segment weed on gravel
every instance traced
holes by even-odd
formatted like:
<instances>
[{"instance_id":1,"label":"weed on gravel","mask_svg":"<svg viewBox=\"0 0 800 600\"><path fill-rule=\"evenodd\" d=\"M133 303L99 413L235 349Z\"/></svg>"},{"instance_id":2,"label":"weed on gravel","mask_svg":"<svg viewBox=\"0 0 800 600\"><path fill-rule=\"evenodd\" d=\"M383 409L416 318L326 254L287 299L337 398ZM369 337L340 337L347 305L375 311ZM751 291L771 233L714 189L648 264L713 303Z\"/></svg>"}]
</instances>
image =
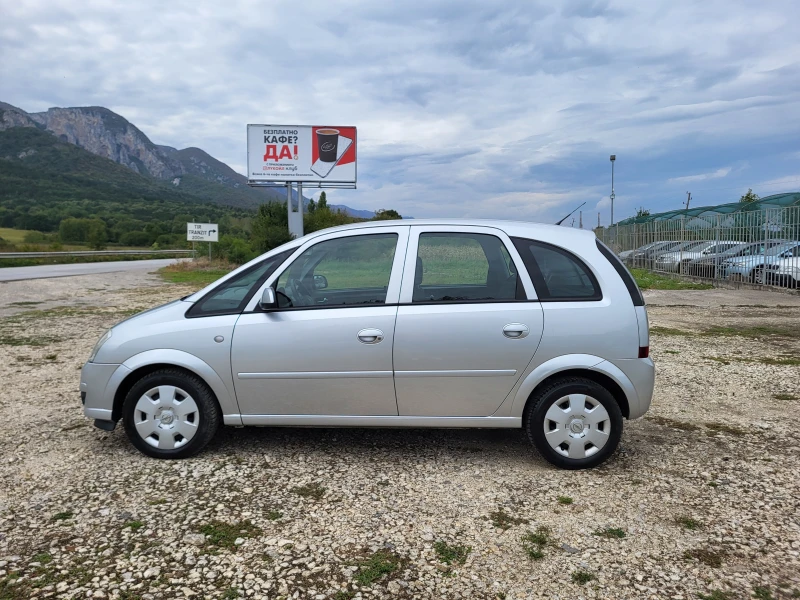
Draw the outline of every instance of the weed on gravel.
<instances>
[{"instance_id":1,"label":"weed on gravel","mask_svg":"<svg viewBox=\"0 0 800 600\"><path fill-rule=\"evenodd\" d=\"M595 531L594 535L610 539L622 539L626 537L626 533L623 529L619 528L609 528L611 527Z\"/></svg>"},{"instance_id":2,"label":"weed on gravel","mask_svg":"<svg viewBox=\"0 0 800 600\"><path fill-rule=\"evenodd\" d=\"M743 429L739 428L735 426L719 423L706 423L705 427L709 430L716 433L724 433L738 437L746 435L748 433Z\"/></svg>"},{"instance_id":3,"label":"weed on gravel","mask_svg":"<svg viewBox=\"0 0 800 600\"><path fill-rule=\"evenodd\" d=\"M241 521L237 523L230 524L215 520L198 528L198 532L206 536L208 545L224 548L233 551L236 547L235 541L239 538L249 538L254 537L261 533L261 529L254 525L248 520Z\"/></svg>"},{"instance_id":4,"label":"weed on gravel","mask_svg":"<svg viewBox=\"0 0 800 600\"><path fill-rule=\"evenodd\" d=\"M714 590L710 594L706 594L700 593L698 596L699 600L734 600L734 597L730 593L719 590Z\"/></svg>"},{"instance_id":5,"label":"weed on gravel","mask_svg":"<svg viewBox=\"0 0 800 600\"><path fill-rule=\"evenodd\" d=\"M776 600L769 588L761 586L756 586L753 590L753 595L756 599L761 600Z\"/></svg>"},{"instance_id":6,"label":"weed on gravel","mask_svg":"<svg viewBox=\"0 0 800 600\"><path fill-rule=\"evenodd\" d=\"M522 538L522 547L529 559L534 560L541 560L544 556L543 549L552 542L549 528L543 526L539 526L536 531L528 531Z\"/></svg>"},{"instance_id":7,"label":"weed on gravel","mask_svg":"<svg viewBox=\"0 0 800 600\"><path fill-rule=\"evenodd\" d=\"M382 549L373 553L362 560L351 563L359 567L354 577L354 582L361 587L366 587L371 585L380 579L384 576L392 573L399 569L402 563L402 558L398 555L386 549Z\"/></svg>"},{"instance_id":8,"label":"weed on gravel","mask_svg":"<svg viewBox=\"0 0 800 600\"><path fill-rule=\"evenodd\" d=\"M595 575L586 571L582 570L577 571L573 572L571 578L573 582L580 585L584 585L590 581L595 580Z\"/></svg>"},{"instance_id":9,"label":"weed on gravel","mask_svg":"<svg viewBox=\"0 0 800 600\"><path fill-rule=\"evenodd\" d=\"M51 521L62 521L70 519L75 515L72 511L64 511L55 514L51 517Z\"/></svg>"},{"instance_id":10,"label":"weed on gravel","mask_svg":"<svg viewBox=\"0 0 800 600\"><path fill-rule=\"evenodd\" d=\"M690 423L681 421L667 417L659 416L648 416L645 418L660 425L684 431L695 431L701 428L697 425Z\"/></svg>"},{"instance_id":11,"label":"weed on gravel","mask_svg":"<svg viewBox=\"0 0 800 600\"><path fill-rule=\"evenodd\" d=\"M433 545L439 560L449 565L456 564L463 565L472 550L472 546L460 545L451 545L444 541L438 541Z\"/></svg>"},{"instance_id":12,"label":"weed on gravel","mask_svg":"<svg viewBox=\"0 0 800 600\"><path fill-rule=\"evenodd\" d=\"M675 520L676 523L689 530L698 530L703 528L703 523L691 517L683 515L684 516L678 516Z\"/></svg>"},{"instance_id":13,"label":"weed on gravel","mask_svg":"<svg viewBox=\"0 0 800 600\"><path fill-rule=\"evenodd\" d=\"M326 488L316 482L308 484L294 487L291 491L302 497L317 500L321 500L325 494Z\"/></svg>"},{"instance_id":14,"label":"weed on gravel","mask_svg":"<svg viewBox=\"0 0 800 600\"><path fill-rule=\"evenodd\" d=\"M709 548L697 548L684 551L684 557L690 560L694 559L706 565L714 568L718 568L722 566L725 551L716 551Z\"/></svg>"},{"instance_id":15,"label":"weed on gravel","mask_svg":"<svg viewBox=\"0 0 800 600\"><path fill-rule=\"evenodd\" d=\"M505 531L516 525L528 523L528 519L515 517L507 513L501 508L496 511L494 511L489 514L489 518L495 528L501 529Z\"/></svg>"},{"instance_id":16,"label":"weed on gravel","mask_svg":"<svg viewBox=\"0 0 800 600\"><path fill-rule=\"evenodd\" d=\"M559 496L557 499L558 503L562 505L569 505L573 504L573 500L571 497L565 496Z\"/></svg>"},{"instance_id":17,"label":"weed on gravel","mask_svg":"<svg viewBox=\"0 0 800 600\"><path fill-rule=\"evenodd\" d=\"M798 400L800 397L790 394L783 393L773 394L773 398L777 400L786 401Z\"/></svg>"}]
</instances>

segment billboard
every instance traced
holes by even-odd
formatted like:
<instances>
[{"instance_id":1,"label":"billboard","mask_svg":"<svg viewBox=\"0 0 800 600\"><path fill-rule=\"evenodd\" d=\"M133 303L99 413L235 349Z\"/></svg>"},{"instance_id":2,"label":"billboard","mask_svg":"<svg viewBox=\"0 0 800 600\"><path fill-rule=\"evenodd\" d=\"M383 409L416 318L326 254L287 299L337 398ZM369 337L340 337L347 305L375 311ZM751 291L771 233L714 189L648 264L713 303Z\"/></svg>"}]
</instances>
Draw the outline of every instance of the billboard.
<instances>
[{"instance_id":1,"label":"billboard","mask_svg":"<svg viewBox=\"0 0 800 600\"><path fill-rule=\"evenodd\" d=\"M248 160L248 179L250 183L267 182L309 182L356 185L356 128L340 126L308 126L260 125L248 124L247 130Z\"/></svg>"}]
</instances>

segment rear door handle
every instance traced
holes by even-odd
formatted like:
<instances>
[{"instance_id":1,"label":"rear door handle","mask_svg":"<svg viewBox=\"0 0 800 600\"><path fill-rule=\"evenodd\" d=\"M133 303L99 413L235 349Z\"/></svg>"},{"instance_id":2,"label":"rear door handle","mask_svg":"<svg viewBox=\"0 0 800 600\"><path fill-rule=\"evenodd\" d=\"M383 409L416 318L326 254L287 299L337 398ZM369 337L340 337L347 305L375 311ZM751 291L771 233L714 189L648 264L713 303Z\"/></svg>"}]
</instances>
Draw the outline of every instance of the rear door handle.
<instances>
[{"instance_id":1,"label":"rear door handle","mask_svg":"<svg viewBox=\"0 0 800 600\"><path fill-rule=\"evenodd\" d=\"M360 342L367 344L376 344L381 342L384 338L384 334L381 330L374 328L361 329L363 330L358 332L357 337Z\"/></svg>"},{"instance_id":2,"label":"rear door handle","mask_svg":"<svg viewBox=\"0 0 800 600\"><path fill-rule=\"evenodd\" d=\"M513 323L503 326L503 335L511 339L520 339L525 337L529 334L530 330L526 325L519 323Z\"/></svg>"}]
</instances>

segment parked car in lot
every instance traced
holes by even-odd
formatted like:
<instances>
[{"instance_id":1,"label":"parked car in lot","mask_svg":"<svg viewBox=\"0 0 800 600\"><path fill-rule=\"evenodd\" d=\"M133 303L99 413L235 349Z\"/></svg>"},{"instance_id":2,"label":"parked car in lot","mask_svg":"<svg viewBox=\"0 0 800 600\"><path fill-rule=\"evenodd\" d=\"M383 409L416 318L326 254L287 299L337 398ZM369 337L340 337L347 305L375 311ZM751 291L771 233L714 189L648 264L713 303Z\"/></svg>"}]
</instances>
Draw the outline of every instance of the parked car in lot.
<instances>
[{"instance_id":1,"label":"parked car in lot","mask_svg":"<svg viewBox=\"0 0 800 600\"><path fill-rule=\"evenodd\" d=\"M744 242L724 242L702 241L683 245L669 252L659 254L656 258L655 263L655 269L664 271L675 272L685 272L685 267L693 260L709 257L726 251L739 246L744 245Z\"/></svg>"},{"instance_id":2,"label":"parked car in lot","mask_svg":"<svg viewBox=\"0 0 800 600\"><path fill-rule=\"evenodd\" d=\"M679 241L661 241L648 244L636 250L626 258L626 265L638 268L651 268L653 265L653 260L658 254L672 250L679 247L682 243Z\"/></svg>"},{"instance_id":3,"label":"parked car in lot","mask_svg":"<svg viewBox=\"0 0 800 600\"><path fill-rule=\"evenodd\" d=\"M773 240L775 241L757 242L735 246L721 253L703 257L690 261L684 270L685 274L702 277L719 278L718 269L720 265L729 259L740 257L763 255L766 250L786 242L783 240Z\"/></svg>"},{"instance_id":4,"label":"parked car in lot","mask_svg":"<svg viewBox=\"0 0 800 600\"><path fill-rule=\"evenodd\" d=\"M764 269L764 279L765 283L769 284L785 286L795 289L800 288L800 245L792 249L788 250L782 254L780 260L772 264L766 265Z\"/></svg>"},{"instance_id":5,"label":"parked car in lot","mask_svg":"<svg viewBox=\"0 0 800 600\"><path fill-rule=\"evenodd\" d=\"M782 259L793 257L800 245L799 241L793 241L780 244L766 251L763 255L755 256L740 257L726 260L720 267L720 275L732 281L745 281L755 283L765 283L764 274L765 268L780 264Z\"/></svg>"},{"instance_id":6,"label":"parked car in lot","mask_svg":"<svg viewBox=\"0 0 800 600\"><path fill-rule=\"evenodd\" d=\"M194 294L130 318L103 334L82 370L80 389L85 413L102 429L113 430L120 418L133 445L150 457L181 458L197 454L212 438L220 425L522 428L545 459L560 467L573 469L597 466L611 455L619 442L624 420L639 418L649 409L654 383L646 310L641 293L624 265L589 231L516 222L417 220L358 224L319 231L268 252Z\"/></svg>"}]
</instances>

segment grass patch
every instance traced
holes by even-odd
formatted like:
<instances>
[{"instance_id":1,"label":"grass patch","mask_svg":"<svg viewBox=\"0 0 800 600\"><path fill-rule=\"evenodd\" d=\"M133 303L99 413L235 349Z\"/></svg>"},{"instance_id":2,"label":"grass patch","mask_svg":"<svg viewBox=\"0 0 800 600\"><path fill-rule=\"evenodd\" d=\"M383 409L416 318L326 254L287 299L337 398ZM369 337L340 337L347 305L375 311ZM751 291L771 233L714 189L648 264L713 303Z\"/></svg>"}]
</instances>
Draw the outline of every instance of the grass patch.
<instances>
[{"instance_id":1,"label":"grass patch","mask_svg":"<svg viewBox=\"0 0 800 600\"><path fill-rule=\"evenodd\" d=\"M386 575L390 574L399 569L402 562L401 556L384 549L375 552L364 559L354 563L359 568L354 577L354 582L361 587L366 587L371 585Z\"/></svg>"},{"instance_id":2,"label":"grass patch","mask_svg":"<svg viewBox=\"0 0 800 600\"><path fill-rule=\"evenodd\" d=\"M18 306L23 307L34 306L44 303L41 301L20 301L16 302L12 302L7 306Z\"/></svg>"},{"instance_id":3,"label":"grass patch","mask_svg":"<svg viewBox=\"0 0 800 600\"><path fill-rule=\"evenodd\" d=\"M522 547L529 559L534 560L541 560L544 556L543 549L551 543L550 530L544 526L539 526L536 531L528 531L522 538Z\"/></svg>"},{"instance_id":4,"label":"grass patch","mask_svg":"<svg viewBox=\"0 0 800 600\"><path fill-rule=\"evenodd\" d=\"M687 559L693 559L713 568L718 568L722 566L723 560L725 553L712 550L708 548L697 548L685 551L683 556Z\"/></svg>"},{"instance_id":5,"label":"grass patch","mask_svg":"<svg viewBox=\"0 0 800 600\"><path fill-rule=\"evenodd\" d=\"M679 351L669 350L665 350L663 351L667 354L679 355L680 353Z\"/></svg>"},{"instance_id":6,"label":"grass patch","mask_svg":"<svg viewBox=\"0 0 800 600\"><path fill-rule=\"evenodd\" d=\"M495 528L499 528L503 530L507 530L515 525L528 523L528 519L514 517L506 512L502 509L490 513L489 518Z\"/></svg>"},{"instance_id":7,"label":"grass patch","mask_svg":"<svg viewBox=\"0 0 800 600\"><path fill-rule=\"evenodd\" d=\"M64 511L55 514L51 517L51 521L62 521L70 519L75 515L72 511Z\"/></svg>"},{"instance_id":8,"label":"grass patch","mask_svg":"<svg viewBox=\"0 0 800 600\"><path fill-rule=\"evenodd\" d=\"M590 581L595 580L595 575L583 570L579 570L572 573L571 578L573 582L580 585L584 585Z\"/></svg>"},{"instance_id":9,"label":"grass patch","mask_svg":"<svg viewBox=\"0 0 800 600\"><path fill-rule=\"evenodd\" d=\"M660 425L684 431L695 431L701 428L697 425L690 423L681 421L667 417L659 416L648 416L647 419Z\"/></svg>"},{"instance_id":10,"label":"grass patch","mask_svg":"<svg viewBox=\"0 0 800 600\"><path fill-rule=\"evenodd\" d=\"M49 355L45 355L44 359L48 361L53 361L57 360L58 355L56 354L47 354Z\"/></svg>"},{"instance_id":11,"label":"grass patch","mask_svg":"<svg viewBox=\"0 0 800 600\"><path fill-rule=\"evenodd\" d=\"M226 590L221 597L224 600L234 600L240 597L239 591L236 587L231 587Z\"/></svg>"},{"instance_id":12,"label":"grass patch","mask_svg":"<svg viewBox=\"0 0 800 600\"><path fill-rule=\"evenodd\" d=\"M720 433L724 433L735 436L740 437L746 435L747 433L745 430L731 425L716 423L712 423L710 424L705 424L706 428L714 432Z\"/></svg>"},{"instance_id":13,"label":"grass patch","mask_svg":"<svg viewBox=\"0 0 800 600\"><path fill-rule=\"evenodd\" d=\"M698 594L699 600L734 600L733 596L727 592L724 592L720 590L714 590L709 594Z\"/></svg>"},{"instance_id":14,"label":"grass patch","mask_svg":"<svg viewBox=\"0 0 800 600\"><path fill-rule=\"evenodd\" d=\"M565 496L559 496L557 499L558 503L562 505L569 505L573 504L573 500L571 497Z\"/></svg>"},{"instance_id":15,"label":"grass patch","mask_svg":"<svg viewBox=\"0 0 800 600\"><path fill-rule=\"evenodd\" d=\"M266 516L268 520L273 521L278 520L283 517L283 513L281 511L275 510L271 510L267 512Z\"/></svg>"},{"instance_id":16,"label":"grass patch","mask_svg":"<svg viewBox=\"0 0 800 600\"><path fill-rule=\"evenodd\" d=\"M690 282L642 269L633 268L631 272L635 279L640 289L673 290L705 290L712 289L714 285Z\"/></svg>"},{"instance_id":17,"label":"grass patch","mask_svg":"<svg viewBox=\"0 0 800 600\"><path fill-rule=\"evenodd\" d=\"M593 532L594 535L611 539L622 539L626 537L626 533L623 529L619 528L607 528Z\"/></svg>"},{"instance_id":18,"label":"grass patch","mask_svg":"<svg viewBox=\"0 0 800 600\"><path fill-rule=\"evenodd\" d=\"M703 528L703 523L691 517L683 515L684 516L678 516L675 520L676 523L689 530L698 530Z\"/></svg>"},{"instance_id":19,"label":"grass patch","mask_svg":"<svg viewBox=\"0 0 800 600\"><path fill-rule=\"evenodd\" d=\"M167 500L162 498L161 498L150 500L146 503L151 506L155 506L162 505L167 503Z\"/></svg>"},{"instance_id":20,"label":"grass patch","mask_svg":"<svg viewBox=\"0 0 800 600\"><path fill-rule=\"evenodd\" d=\"M158 274L166 281L172 283L194 285L199 289L217 280L227 274L238 266L233 264L220 261L214 262L210 264L206 261L184 261L172 264L158 270Z\"/></svg>"},{"instance_id":21,"label":"grass patch","mask_svg":"<svg viewBox=\"0 0 800 600\"><path fill-rule=\"evenodd\" d=\"M47 552L43 552L37 554L32 557L31 562L37 562L41 564L49 564L52 560L52 556Z\"/></svg>"},{"instance_id":22,"label":"grass patch","mask_svg":"<svg viewBox=\"0 0 800 600\"><path fill-rule=\"evenodd\" d=\"M254 537L260 533L261 529L252 524L249 520L241 521L234 524L230 524L215 520L198 528L198 532L208 537L207 541L209 545L215 546L232 550L236 548L235 541L238 538L247 538Z\"/></svg>"},{"instance_id":23,"label":"grass patch","mask_svg":"<svg viewBox=\"0 0 800 600\"><path fill-rule=\"evenodd\" d=\"M753 590L753 595L756 599L761 600L776 600L769 588L761 586L756 586Z\"/></svg>"},{"instance_id":24,"label":"grass patch","mask_svg":"<svg viewBox=\"0 0 800 600\"><path fill-rule=\"evenodd\" d=\"M773 394L773 398L777 400L786 401L798 400L800 397L790 394L783 393Z\"/></svg>"},{"instance_id":25,"label":"grass patch","mask_svg":"<svg viewBox=\"0 0 800 600\"><path fill-rule=\"evenodd\" d=\"M48 346L53 343L60 341L60 339L52 336L44 336L6 335L2 335L0 338L0 345L13 346L19 346L42 347Z\"/></svg>"},{"instance_id":26,"label":"grass patch","mask_svg":"<svg viewBox=\"0 0 800 600\"><path fill-rule=\"evenodd\" d=\"M143 527L144 527L144 523L140 521L136 520L131 520L133 521L127 521L124 525L123 527L127 527L130 528L134 533Z\"/></svg>"},{"instance_id":27,"label":"grass patch","mask_svg":"<svg viewBox=\"0 0 800 600\"><path fill-rule=\"evenodd\" d=\"M291 491L302 497L320 501L325 494L326 488L315 482L306 485L293 487Z\"/></svg>"},{"instance_id":28,"label":"grass patch","mask_svg":"<svg viewBox=\"0 0 800 600\"><path fill-rule=\"evenodd\" d=\"M692 332L668 327L656 326L652 326L649 328L649 332L654 334L661 335L684 336L691 336L696 335Z\"/></svg>"},{"instance_id":29,"label":"grass patch","mask_svg":"<svg viewBox=\"0 0 800 600\"><path fill-rule=\"evenodd\" d=\"M439 560L449 565L454 564L458 564L463 565L472 550L472 546L460 545L450 545L443 541L438 541L433 545Z\"/></svg>"}]
</instances>

